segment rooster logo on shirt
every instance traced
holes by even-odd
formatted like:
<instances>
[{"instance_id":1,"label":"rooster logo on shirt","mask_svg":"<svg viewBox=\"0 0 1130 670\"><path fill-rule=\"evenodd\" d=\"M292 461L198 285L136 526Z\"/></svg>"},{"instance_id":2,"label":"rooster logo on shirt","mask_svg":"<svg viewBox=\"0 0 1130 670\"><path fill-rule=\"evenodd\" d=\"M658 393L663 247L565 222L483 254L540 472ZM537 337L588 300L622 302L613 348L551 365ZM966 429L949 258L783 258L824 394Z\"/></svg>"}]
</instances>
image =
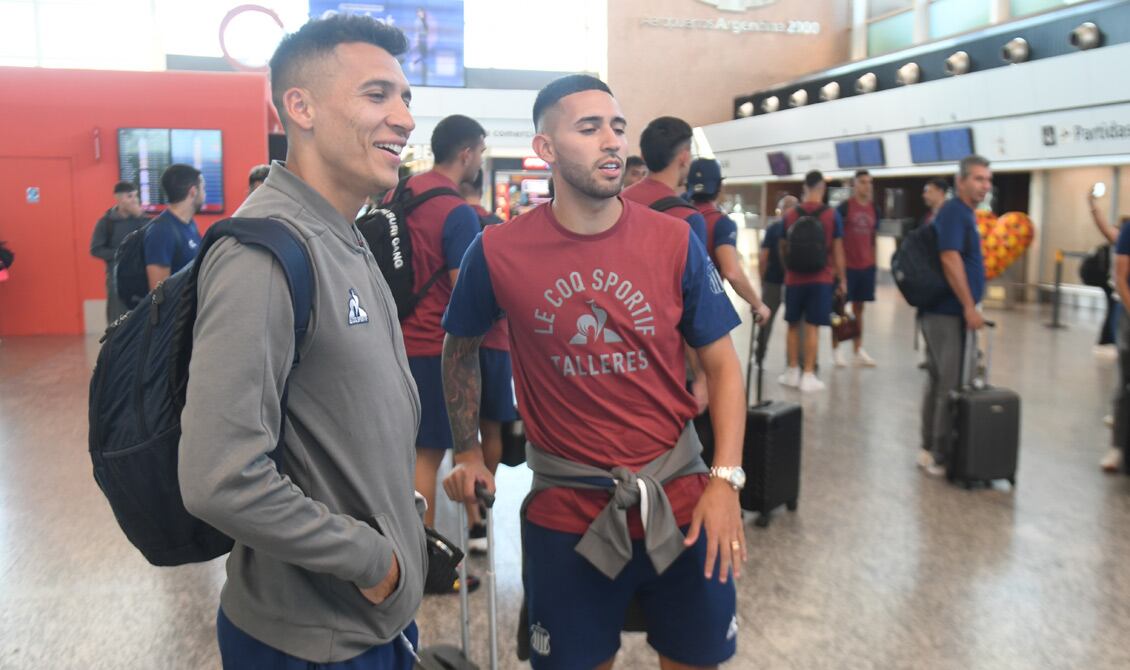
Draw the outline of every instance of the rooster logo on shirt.
<instances>
[{"instance_id":1,"label":"rooster logo on shirt","mask_svg":"<svg viewBox=\"0 0 1130 670\"><path fill-rule=\"evenodd\" d=\"M577 334L570 340L570 344L577 345L587 345L590 341L597 342L602 336L605 343L619 343L623 341L619 335L604 328L608 316L607 311L602 308L593 300L587 300L588 304L592 313L583 315L577 319Z\"/></svg>"}]
</instances>

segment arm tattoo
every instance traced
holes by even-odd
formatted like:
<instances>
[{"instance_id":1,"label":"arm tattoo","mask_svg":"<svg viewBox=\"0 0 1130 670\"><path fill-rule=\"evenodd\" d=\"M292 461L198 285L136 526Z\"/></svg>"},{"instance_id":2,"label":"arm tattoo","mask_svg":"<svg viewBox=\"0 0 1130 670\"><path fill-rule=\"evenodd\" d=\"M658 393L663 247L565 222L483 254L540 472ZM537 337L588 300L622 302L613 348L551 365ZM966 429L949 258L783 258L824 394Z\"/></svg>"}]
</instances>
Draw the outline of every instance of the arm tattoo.
<instances>
[{"instance_id":1,"label":"arm tattoo","mask_svg":"<svg viewBox=\"0 0 1130 670\"><path fill-rule=\"evenodd\" d=\"M478 353L482 337L470 338L456 337L448 334L444 341L442 363L443 384L447 411L452 431L455 454L471 450L478 442L480 401L481 403L481 373Z\"/></svg>"}]
</instances>

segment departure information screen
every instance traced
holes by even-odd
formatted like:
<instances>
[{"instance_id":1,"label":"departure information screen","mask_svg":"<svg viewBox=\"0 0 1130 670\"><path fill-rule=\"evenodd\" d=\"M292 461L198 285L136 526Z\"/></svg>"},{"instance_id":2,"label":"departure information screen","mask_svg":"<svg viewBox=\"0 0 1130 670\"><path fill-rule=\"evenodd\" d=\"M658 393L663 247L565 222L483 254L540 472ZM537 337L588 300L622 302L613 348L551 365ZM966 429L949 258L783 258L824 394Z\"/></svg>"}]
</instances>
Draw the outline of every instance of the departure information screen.
<instances>
[{"instance_id":1,"label":"departure information screen","mask_svg":"<svg viewBox=\"0 0 1130 670\"><path fill-rule=\"evenodd\" d=\"M146 212L153 213L163 210L168 202L160 186L160 178L165 169L175 163L191 164L203 173L205 187L205 202L201 211L207 213L221 213L224 209L222 142L222 132L215 129L175 129L131 128L119 130L119 157L120 179L138 184L141 203Z\"/></svg>"}]
</instances>

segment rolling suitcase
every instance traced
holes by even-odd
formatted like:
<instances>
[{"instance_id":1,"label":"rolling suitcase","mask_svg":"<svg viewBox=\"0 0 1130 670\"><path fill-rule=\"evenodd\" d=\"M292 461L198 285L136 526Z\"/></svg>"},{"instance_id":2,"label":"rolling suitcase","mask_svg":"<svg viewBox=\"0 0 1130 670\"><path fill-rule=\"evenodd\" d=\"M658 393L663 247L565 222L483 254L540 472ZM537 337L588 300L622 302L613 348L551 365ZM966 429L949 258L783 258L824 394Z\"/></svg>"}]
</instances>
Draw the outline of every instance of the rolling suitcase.
<instances>
[{"instance_id":1,"label":"rolling suitcase","mask_svg":"<svg viewBox=\"0 0 1130 670\"><path fill-rule=\"evenodd\" d=\"M966 346L961 375L961 387L952 394L953 437L952 450L947 467L947 479L970 489L974 483L990 484L995 480L1004 479L1015 487L1020 433L1020 397L1015 391L989 386L988 379L991 368L992 336L988 338L986 364L983 374L974 374L973 362L978 356L973 330L967 331ZM986 321L986 327L991 330L996 325Z\"/></svg>"},{"instance_id":2,"label":"rolling suitcase","mask_svg":"<svg viewBox=\"0 0 1130 670\"><path fill-rule=\"evenodd\" d=\"M802 409L799 404L781 401L762 401L763 361L757 360L757 402L748 409L743 444L742 466L747 476L747 482L739 497L741 507L745 510L759 513L755 524L762 528L768 526L771 512L784 504L789 511L795 511L798 505L802 435ZM703 456L709 466L713 458L713 432L708 411L694 421L704 447ZM756 346L756 325L751 333L749 364L747 368L746 397L748 403Z\"/></svg>"},{"instance_id":3,"label":"rolling suitcase","mask_svg":"<svg viewBox=\"0 0 1130 670\"><path fill-rule=\"evenodd\" d=\"M439 645L420 649L416 665L417 670L478 670L478 666L470 661L470 630L466 564L464 560L459 566L460 596L461 646ZM493 511L494 497L480 484L476 484L476 495L486 510L487 544L487 566L486 579L488 591L489 649L490 670L498 670L497 620L497 593L495 573L495 553ZM463 505L459 503L460 531L460 548L465 554L467 535L466 510Z\"/></svg>"}]
</instances>

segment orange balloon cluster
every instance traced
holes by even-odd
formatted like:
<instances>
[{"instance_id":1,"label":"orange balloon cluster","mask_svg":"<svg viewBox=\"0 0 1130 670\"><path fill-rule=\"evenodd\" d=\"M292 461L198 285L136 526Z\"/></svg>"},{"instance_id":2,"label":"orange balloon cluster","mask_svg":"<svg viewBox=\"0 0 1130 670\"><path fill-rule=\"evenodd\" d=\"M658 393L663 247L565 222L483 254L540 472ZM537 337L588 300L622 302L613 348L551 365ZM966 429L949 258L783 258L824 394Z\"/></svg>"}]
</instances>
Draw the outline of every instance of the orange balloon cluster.
<instances>
[{"instance_id":1,"label":"orange balloon cluster","mask_svg":"<svg viewBox=\"0 0 1130 670\"><path fill-rule=\"evenodd\" d=\"M990 280L999 276L1026 251L1034 236L1034 227L1028 216L1021 212L1008 212L998 217L988 210L976 210L978 229L981 237L986 279Z\"/></svg>"}]
</instances>

